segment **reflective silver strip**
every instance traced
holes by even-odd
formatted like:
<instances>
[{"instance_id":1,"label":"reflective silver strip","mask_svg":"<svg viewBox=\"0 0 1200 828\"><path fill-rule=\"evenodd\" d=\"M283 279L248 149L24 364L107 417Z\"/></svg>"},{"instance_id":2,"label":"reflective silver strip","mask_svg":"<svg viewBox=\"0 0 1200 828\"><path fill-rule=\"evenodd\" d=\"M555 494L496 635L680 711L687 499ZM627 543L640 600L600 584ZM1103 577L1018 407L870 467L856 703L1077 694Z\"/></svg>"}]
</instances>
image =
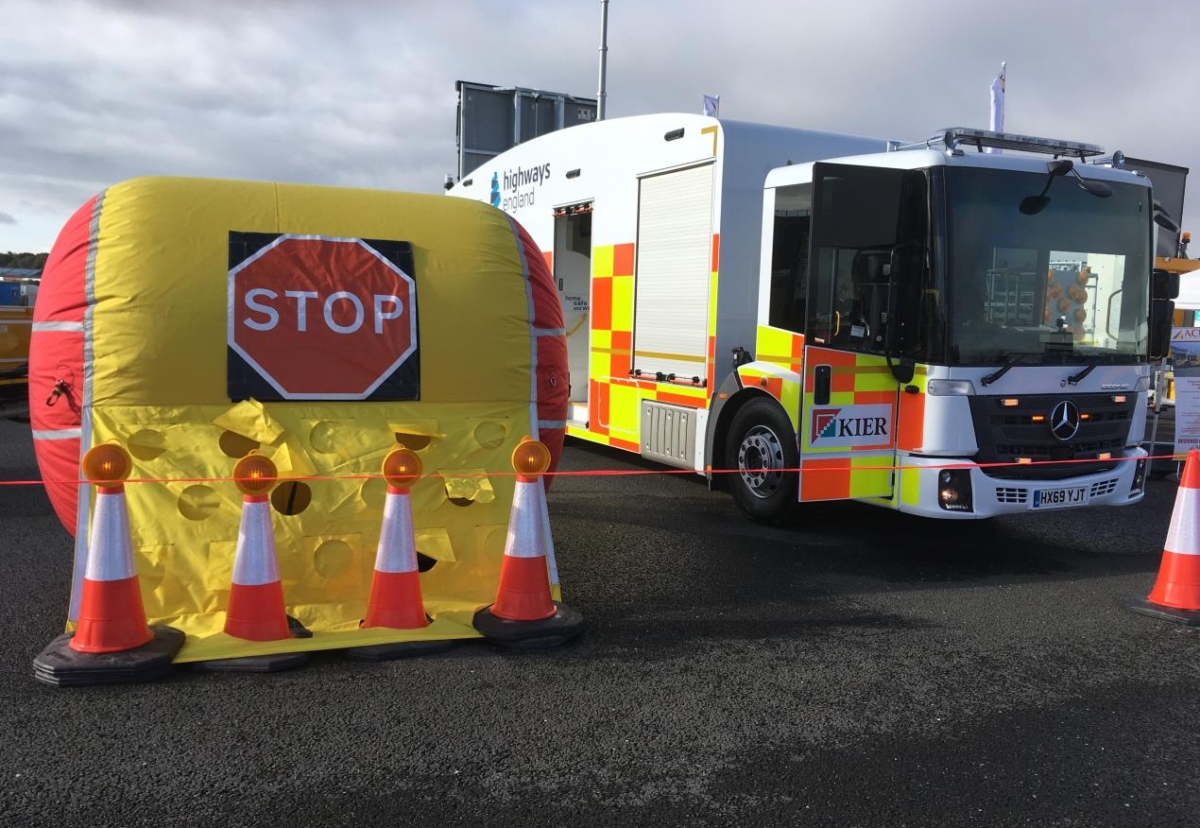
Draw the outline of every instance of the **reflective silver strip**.
<instances>
[{"instance_id":1,"label":"reflective silver strip","mask_svg":"<svg viewBox=\"0 0 1200 828\"><path fill-rule=\"evenodd\" d=\"M539 496L543 490L540 478L532 481L517 480L504 553L507 557L520 558L537 558L544 557L545 551L543 536L543 518Z\"/></svg>"},{"instance_id":2,"label":"reflective silver strip","mask_svg":"<svg viewBox=\"0 0 1200 828\"><path fill-rule=\"evenodd\" d=\"M538 429L566 429L566 421L538 420Z\"/></svg>"},{"instance_id":3,"label":"reflective silver strip","mask_svg":"<svg viewBox=\"0 0 1200 828\"><path fill-rule=\"evenodd\" d=\"M376 572L391 573L414 573L418 571L410 495L389 492L386 496L382 529L377 549L375 568Z\"/></svg>"},{"instance_id":4,"label":"reflective silver strip","mask_svg":"<svg viewBox=\"0 0 1200 828\"><path fill-rule=\"evenodd\" d=\"M85 578L92 581L112 581L127 580L136 574L132 549L132 542L124 492L107 492L101 491L97 493L93 522L91 529Z\"/></svg>"},{"instance_id":5,"label":"reflective silver strip","mask_svg":"<svg viewBox=\"0 0 1200 828\"><path fill-rule=\"evenodd\" d=\"M566 336L566 332L565 328L546 329L542 328L534 328L534 335L538 337L547 336Z\"/></svg>"},{"instance_id":6,"label":"reflective silver strip","mask_svg":"<svg viewBox=\"0 0 1200 828\"><path fill-rule=\"evenodd\" d=\"M82 436L82 428L71 428L69 429L47 430L32 430L32 436L34 440L63 440L80 439Z\"/></svg>"},{"instance_id":7,"label":"reflective silver strip","mask_svg":"<svg viewBox=\"0 0 1200 828\"><path fill-rule=\"evenodd\" d=\"M0 359L0 363L25 363L27 360L24 358L4 358Z\"/></svg>"},{"instance_id":8,"label":"reflective silver strip","mask_svg":"<svg viewBox=\"0 0 1200 828\"><path fill-rule=\"evenodd\" d=\"M272 524L271 506L268 501L246 501L243 507L232 578L233 584L245 586L258 586L280 581Z\"/></svg>"},{"instance_id":9,"label":"reflective silver strip","mask_svg":"<svg viewBox=\"0 0 1200 828\"><path fill-rule=\"evenodd\" d=\"M80 461L91 440L91 406L93 398L93 318L96 299L95 288L95 266L98 248L100 222L103 204L107 190L97 194L89 226L88 249L85 267L85 313L83 323L83 388L80 417L82 432L80 436ZM78 492L73 580L68 617L72 621L78 621L84 572L88 555L87 543L89 508L91 500L90 487L80 486Z\"/></svg>"},{"instance_id":10,"label":"reflective silver strip","mask_svg":"<svg viewBox=\"0 0 1200 828\"><path fill-rule=\"evenodd\" d=\"M73 332L83 333L84 326L82 322L74 322L65 321L61 322L36 322L32 323L32 331L37 332Z\"/></svg>"},{"instance_id":11,"label":"reflective silver strip","mask_svg":"<svg viewBox=\"0 0 1200 828\"><path fill-rule=\"evenodd\" d=\"M1200 505L1200 489L1181 487L1177 491L1175 506L1170 523L1165 546L1166 551L1177 555L1200 556L1200 528L1194 524Z\"/></svg>"},{"instance_id":12,"label":"reflective silver strip","mask_svg":"<svg viewBox=\"0 0 1200 828\"><path fill-rule=\"evenodd\" d=\"M26 319L10 319L0 318L0 325L29 325L33 324L32 320Z\"/></svg>"}]
</instances>

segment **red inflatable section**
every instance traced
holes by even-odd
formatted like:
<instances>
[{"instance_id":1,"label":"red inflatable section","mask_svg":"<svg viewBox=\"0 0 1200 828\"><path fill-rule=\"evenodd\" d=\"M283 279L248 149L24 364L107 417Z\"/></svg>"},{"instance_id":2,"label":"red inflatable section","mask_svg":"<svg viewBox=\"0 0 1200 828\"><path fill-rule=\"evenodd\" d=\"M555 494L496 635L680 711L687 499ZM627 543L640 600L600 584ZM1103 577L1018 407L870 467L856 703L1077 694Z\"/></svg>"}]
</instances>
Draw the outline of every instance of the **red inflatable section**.
<instances>
[{"instance_id":1,"label":"red inflatable section","mask_svg":"<svg viewBox=\"0 0 1200 828\"><path fill-rule=\"evenodd\" d=\"M89 252L95 247L92 235L93 220L98 211L98 197L88 201L70 218L57 238L44 267L34 311L29 370L29 385L31 422L37 459L46 490L60 520L69 533L75 535L80 455L81 406L83 402L84 324L87 305L86 280Z\"/></svg>"},{"instance_id":2,"label":"red inflatable section","mask_svg":"<svg viewBox=\"0 0 1200 828\"><path fill-rule=\"evenodd\" d=\"M558 467L565 437L565 425L569 393L569 367L564 328L565 324L560 301L553 276L540 250L529 235L519 223L513 220L529 273L533 304L533 325L537 342L537 413L540 439L551 450L551 471ZM552 476L544 479L547 490L553 480Z\"/></svg>"},{"instance_id":3,"label":"red inflatable section","mask_svg":"<svg viewBox=\"0 0 1200 828\"><path fill-rule=\"evenodd\" d=\"M85 341L83 332L87 307L87 269L99 240L93 237L102 204L102 195L88 201L68 220L52 249L44 269L35 308L29 371L31 423L39 468L48 494L62 525L73 535L76 531L81 417L84 394ZM553 276L535 242L516 221L512 221L528 272L533 308L532 328L536 339L536 406L540 438L552 452L551 470L557 468L563 446L569 390L569 372L562 311Z\"/></svg>"}]
</instances>

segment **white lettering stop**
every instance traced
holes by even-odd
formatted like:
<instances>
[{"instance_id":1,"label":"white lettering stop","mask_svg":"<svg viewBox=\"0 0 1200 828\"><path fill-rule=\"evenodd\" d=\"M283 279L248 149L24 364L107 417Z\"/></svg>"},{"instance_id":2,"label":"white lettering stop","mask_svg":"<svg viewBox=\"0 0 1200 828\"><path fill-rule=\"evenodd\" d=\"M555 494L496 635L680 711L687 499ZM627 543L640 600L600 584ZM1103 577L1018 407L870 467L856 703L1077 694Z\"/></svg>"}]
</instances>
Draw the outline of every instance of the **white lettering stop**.
<instances>
[{"instance_id":1,"label":"white lettering stop","mask_svg":"<svg viewBox=\"0 0 1200 828\"><path fill-rule=\"evenodd\" d=\"M365 320L365 310L362 300L354 293L347 291L337 291L327 296L322 304L321 317L330 331L340 334L353 334L362 328ZM244 297L245 306L251 314L261 314L260 319L249 316L242 321L245 326L256 331L273 331L281 322L281 313L271 302L280 298L276 291L266 288L256 288L247 291ZM383 334L385 321L397 319L404 312L404 304L400 297L390 294L374 294L372 298L373 330L376 335ZM320 295L314 291L285 290L284 297L294 300L295 331L302 332L308 331L308 300L320 300ZM349 324L342 324L334 319L333 310L337 302L349 302L353 309L353 321Z\"/></svg>"}]
</instances>

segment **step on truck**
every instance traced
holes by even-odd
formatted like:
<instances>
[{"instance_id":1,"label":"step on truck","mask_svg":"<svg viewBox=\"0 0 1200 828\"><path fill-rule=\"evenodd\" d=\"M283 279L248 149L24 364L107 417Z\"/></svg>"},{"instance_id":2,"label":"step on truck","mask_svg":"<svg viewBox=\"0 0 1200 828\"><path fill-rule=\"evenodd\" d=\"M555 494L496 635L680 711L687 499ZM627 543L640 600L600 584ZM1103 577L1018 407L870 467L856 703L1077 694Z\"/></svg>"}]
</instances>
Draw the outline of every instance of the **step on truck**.
<instances>
[{"instance_id":1,"label":"step on truck","mask_svg":"<svg viewBox=\"0 0 1200 828\"><path fill-rule=\"evenodd\" d=\"M1146 455L1143 440L1151 360L1166 350L1175 282L1152 277L1155 203L1146 177L1118 165L1093 163L1103 151L1095 145L968 129L946 129L917 145L676 113L607 120L553 132L505 151L452 185L449 195L487 201L525 226L553 269L565 315L571 378L567 434L706 475L751 518L774 522L796 503L853 499L931 518L968 519L1030 511L1133 504L1143 497Z\"/></svg>"}]
</instances>

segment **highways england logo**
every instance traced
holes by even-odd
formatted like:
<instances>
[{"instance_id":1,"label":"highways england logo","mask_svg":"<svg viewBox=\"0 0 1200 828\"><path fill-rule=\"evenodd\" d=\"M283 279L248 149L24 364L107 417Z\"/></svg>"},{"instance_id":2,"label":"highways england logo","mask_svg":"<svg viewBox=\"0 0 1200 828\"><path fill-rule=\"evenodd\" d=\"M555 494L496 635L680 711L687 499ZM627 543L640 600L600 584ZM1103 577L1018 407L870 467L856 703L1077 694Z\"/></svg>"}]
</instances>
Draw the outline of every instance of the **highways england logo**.
<instances>
[{"instance_id":1,"label":"highways england logo","mask_svg":"<svg viewBox=\"0 0 1200 828\"><path fill-rule=\"evenodd\" d=\"M545 163L531 168L518 167L498 174L494 174L492 182L491 204L511 213L518 209L534 205L537 189L550 178L550 163Z\"/></svg>"}]
</instances>

